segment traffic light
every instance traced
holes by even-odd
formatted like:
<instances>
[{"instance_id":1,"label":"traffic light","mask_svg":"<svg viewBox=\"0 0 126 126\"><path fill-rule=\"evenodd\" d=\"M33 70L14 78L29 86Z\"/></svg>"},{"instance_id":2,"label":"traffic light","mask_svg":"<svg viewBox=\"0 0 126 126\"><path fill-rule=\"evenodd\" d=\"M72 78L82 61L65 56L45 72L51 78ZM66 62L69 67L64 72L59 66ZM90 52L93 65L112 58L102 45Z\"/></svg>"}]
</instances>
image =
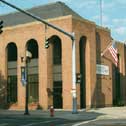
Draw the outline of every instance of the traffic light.
<instances>
[{"instance_id":1,"label":"traffic light","mask_svg":"<svg viewBox=\"0 0 126 126\"><path fill-rule=\"evenodd\" d=\"M2 29L3 27L3 22L4 21L0 20L0 35L3 31Z\"/></svg>"},{"instance_id":2,"label":"traffic light","mask_svg":"<svg viewBox=\"0 0 126 126\"><path fill-rule=\"evenodd\" d=\"M48 38L45 42L45 48L48 49L49 47L49 42Z\"/></svg>"},{"instance_id":3,"label":"traffic light","mask_svg":"<svg viewBox=\"0 0 126 126\"><path fill-rule=\"evenodd\" d=\"M76 83L81 83L82 79L82 75L80 73L76 73Z\"/></svg>"}]
</instances>

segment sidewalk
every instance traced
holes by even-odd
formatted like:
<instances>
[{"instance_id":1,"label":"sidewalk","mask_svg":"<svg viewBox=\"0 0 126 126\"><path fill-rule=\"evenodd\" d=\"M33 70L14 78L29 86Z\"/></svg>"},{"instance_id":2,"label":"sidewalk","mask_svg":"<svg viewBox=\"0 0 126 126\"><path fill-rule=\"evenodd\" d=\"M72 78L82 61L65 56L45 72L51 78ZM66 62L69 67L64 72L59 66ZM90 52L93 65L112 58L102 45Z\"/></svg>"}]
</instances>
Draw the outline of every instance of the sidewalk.
<instances>
[{"instance_id":1,"label":"sidewalk","mask_svg":"<svg viewBox=\"0 0 126 126\"><path fill-rule=\"evenodd\" d=\"M81 120L79 121L83 120L84 121L96 119L126 119L126 107L108 107L104 108L92 109L87 111L83 110L84 111L78 111L78 113L76 114L72 114L72 112L70 111L59 110L55 110L55 112L54 117L50 117L50 115L49 111L36 110L34 111L29 111L30 115L25 117L28 118L44 118L42 117L47 118L58 118L72 120ZM24 111L20 111L8 110L0 110L0 117L4 116L8 117L7 116L17 117L24 116Z\"/></svg>"},{"instance_id":2,"label":"sidewalk","mask_svg":"<svg viewBox=\"0 0 126 126\"><path fill-rule=\"evenodd\" d=\"M54 118L63 119L76 121L76 120L80 121L84 120L83 121L95 119L100 116L101 116L101 113L93 112L86 112L85 110L83 111L78 111L78 113L76 114L72 114L72 111L59 110L55 110L54 117L50 117L50 113L49 111L45 111L39 110L29 111L30 115L24 115L24 111L7 110L0 110L0 118L5 117L19 117L34 118Z\"/></svg>"},{"instance_id":3,"label":"sidewalk","mask_svg":"<svg viewBox=\"0 0 126 126\"><path fill-rule=\"evenodd\" d=\"M89 112L95 112L101 114L98 118L101 119L126 119L126 106L122 107L108 107L104 108L94 109L89 110Z\"/></svg>"},{"instance_id":4,"label":"sidewalk","mask_svg":"<svg viewBox=\"0 0 126 126\"><path fill-rule=\"evenodd\" d=\"M75 120L86 120L101 119L126 119L126 106L124 107L110 107L102 108L92 109L87 111L83 110L85 111L78 111L78 114L72 114L72 113L70 110L69 112L63 111L58 111L60 112L56 111L55 113L55 117L68 119Z\"/></svg>"}]
</instances>

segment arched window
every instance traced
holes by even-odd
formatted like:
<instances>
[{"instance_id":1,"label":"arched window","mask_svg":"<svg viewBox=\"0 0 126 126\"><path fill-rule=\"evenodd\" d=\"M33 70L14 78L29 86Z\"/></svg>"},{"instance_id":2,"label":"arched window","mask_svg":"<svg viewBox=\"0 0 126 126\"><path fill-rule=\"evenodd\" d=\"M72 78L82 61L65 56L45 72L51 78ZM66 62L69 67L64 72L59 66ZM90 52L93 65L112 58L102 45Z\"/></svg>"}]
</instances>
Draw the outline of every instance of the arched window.
<instances>
[{"instance_id":1,"label":"arched window","mask_svg":"<svg viewBox=\"0 0 126 126\"><path fill-rule=\"evenodd\" d=\"M27 72L28 76L28 84L29 88L28 86L29 90L29 103L36 102L38 102L39 96L39 92L38 88L39 90L38 83L39 83L38 80L38 45L36 40L32 39L31 39L27 42L26 47L26 51L27 49L30 53L31 51L32 57L29 62L28 65L28 74Z\"/></svg>"},{"instance_id":2,"label":"arched window","mask_svg":"<svg viewBox=\"0 0 126 126\"><path fill-rule=\"evenodd\" d=\"M86 67L86 44L87 38L84 36L83 35L80 39L79 45L80 55L80 73L82 77L81 79L80 88L80 106L81 108L85 108L86 106L86 69L85 71Z\"/></svg>"},{"instance_id":3,"label":"arched window","mask_svg":"<svg viewBox=\"0 0 126 126\"><path fill-rule=\"evenodd\" d=\"M10 61L17 61L17 48L15 44L13 43L9 43L7 47L7 60Z\"/></svg>"},{"instance_id":4,"label":"arched window","mask_svg":"<svg viewBox=\"0 0 126 126\"><path fill-rule=\"evenodd\" d=\"M17 102L17 48L15 43L12 42L8 44L6 49L7 53L7 75L8 77L7 82L7 102L9 103L13 103Z\"/></svg>"},{"instance_id":5,"label":"arched window","mask_svg":"<svg viewBox=\"0 0 126 126\"><path fill-rule=\"evenodd\" d=\"M61 60L62 58L61 57L62 55L61 52L62 54L61 49L61 40L57 37L53 37L53 64L61 64Z\"/></svg>"},{"instance_id":6,"label":"arched window","mask_svg":"<svg viewBox=\"0 0 126 126\"><path fill-rule=\"evenodd\" d=\"M62 53L61 40L58 36L54 35L55 36L50 37L50 41L52 46L52 55L53 53L52 57L54 58L52 58L53 62L52 60L53 66L53 104L54 108L62 108L62 64L61 66L62 62L61 64L62 60Z\"/></svg>"},{"instance_id":7,"label":"arched window","mask_svg":"<svg viewBox=\"0 0 126 126\"><path fill-rule=\"evenodd\" d=\"M32 54L32 59L38 58L38 45L36 40L32 39L28 41L27 46L27 50L31 52Z\"/></svg>"}]
</instances>

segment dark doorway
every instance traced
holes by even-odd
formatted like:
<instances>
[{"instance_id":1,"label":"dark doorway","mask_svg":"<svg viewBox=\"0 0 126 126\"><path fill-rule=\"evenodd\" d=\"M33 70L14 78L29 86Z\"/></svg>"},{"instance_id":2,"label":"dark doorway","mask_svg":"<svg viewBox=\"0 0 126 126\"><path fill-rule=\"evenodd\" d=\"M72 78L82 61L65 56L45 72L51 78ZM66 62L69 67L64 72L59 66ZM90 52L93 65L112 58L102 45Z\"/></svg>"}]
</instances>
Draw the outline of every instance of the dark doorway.
<instances>
[{"instance_id":1,"label":"dark doorway","mask_svg":"<svg viewBox=\"0 0 126 126\"><path fill-rule=\"evenodd\" d=\"M17 48L15 43L9 43L7 47L7 72L8 76L7 83L7 103L16 103L17 101Z\"/></svg>"},{"instance_id":2,"label":"dark doorway","mask_svg":"<svg viewBox=\"0 0 126 126\"><path fill-rule=\"evenodd\" d=\"M84 88L86 88L85 84L86 86L85 74L86 70L85 72L85 66L86 62L85 61L85 57L86 43L86 37L81 37L79 44L80 56L80 73L82 77L81 79L80 88L80 108L85 108L86 106L86 97L85 99L86 95L86 89Z\"/></svg>"},{"instance_id":3,"label":"dark doorway","mask_svg":"<svg viewBox=\"0 0 126 126\"><path fill-rule=\"evenodd\" d=\"M115 82L114 91L113 92L115 93L112 93L116 96L113 96L113 104L116 106L120 106L121 105L120 102L121 99L120 94L120 72L118 67L117 66L116 68L114 64L115 77ZM119 60L120 58L118 53L118 55L118 61L121 61ZM119 62L118 65L119 66L120 66Z\"/></svg>"},{"instance_id":4,"label":"dark doorway","mask_svg":"<svg viewBox=\"0 0 126 126\"><path fill-rule=\"evenodd\" d=\"M54 91L53 96L53 104L54 108L62 108L62 82L60 81L58 82L54 82L53 85L53 93Z\"/></svg>"},{"instance_id":5,"label":"dark doorway","mask_svg":"<svg viewBox=\"0 0 126 126\"><path fill-rule=\"evenodd\" d=\"M116 73L115 71L116 79L116 104L119 105L120 99L120 74L118 69L116 67Z\"/></svg>"}]
</instances>

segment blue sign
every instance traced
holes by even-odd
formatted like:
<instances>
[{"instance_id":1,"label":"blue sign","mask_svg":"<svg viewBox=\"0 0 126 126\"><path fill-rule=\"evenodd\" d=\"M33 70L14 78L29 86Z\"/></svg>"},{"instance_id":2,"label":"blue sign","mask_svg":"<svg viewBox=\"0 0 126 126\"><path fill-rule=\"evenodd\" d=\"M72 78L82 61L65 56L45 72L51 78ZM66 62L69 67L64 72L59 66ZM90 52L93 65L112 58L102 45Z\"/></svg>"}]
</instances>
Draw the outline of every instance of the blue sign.
<instances>
[{"instance_id":1,"label":"blue sign","mask_svg":"<svg viewBox=\"0 0 126 126\"><path fill-rule=\"evenodd\" d=\"M21 67L21 81L23 85L23 86L27 84L27 80L26 71L26 67L22 66L24 67Z\"/></svg>"}]
</instances>

